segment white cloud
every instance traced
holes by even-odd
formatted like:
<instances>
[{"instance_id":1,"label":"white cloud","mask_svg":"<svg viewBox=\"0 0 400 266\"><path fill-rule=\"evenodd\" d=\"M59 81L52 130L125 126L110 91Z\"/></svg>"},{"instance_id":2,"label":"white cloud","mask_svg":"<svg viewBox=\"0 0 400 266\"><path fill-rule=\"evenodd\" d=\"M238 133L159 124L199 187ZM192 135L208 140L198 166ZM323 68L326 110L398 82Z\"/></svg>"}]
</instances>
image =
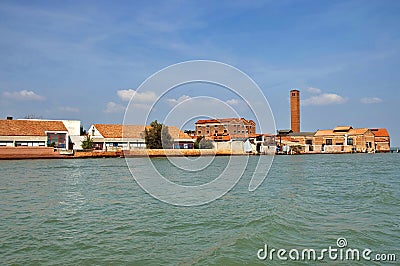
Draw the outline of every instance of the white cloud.
<instances>
[{"instance_id":1,"label":"white cloud","mask_svg":"<svg viewBox=\"0 0 400 266\"><path fill-rule=\"evenodd\" d=\"M378 97L374 97L370 98L364 97L366 98L361 98L360 101L361 103L368 104L374 104L383 102L383 100L382 99Z\"/></svg>"},{"instance_id":2,"label":"white cloud","mask_svg":"<svg viewBox=\"0 0 400 266\"><path fill-rule=\"evenodd\" d=\"M106 106L106 109L103 111L106 113L120 113L124 111L125 111L125 106L123 106L114 102L108 102Z\"/></svg>"},{"instance_id":3,"label":"white cloud","mask_svg":"<svg viewBox=\"0 0 400 266\"><path fill-rule=\"evenodd\" d=\"M139 92L135 91L137 90L130 89L126 89L128 90L118 90L117 93L118 97L123 101L130 101L131 98L134 97L134 100L138 102L150 102L155 101L157 97L155 93L151 91Z\"/></svg>"},{"instance_id":4,"label":"white cloud","mask_svg":"<svg viewBox=\"0 0 400 266\"><path fill-rule=\"evenodd\" d=\"M138 109L138 108L140 109L147 110L151 108L151 106L147 104L139 103L133 103L132 105L132 102L129 106L128 104L128 108Z\"/></svg>"},{"instance_id":5,"label":"white cloud","mask_svg":"<svg viewBox=\"0 0 400 266\"><path fill-rule=\"evenodd\" d=\"M182 102L186 100L188 100L193 99L190 96L186 95L181 95L180 97L176 99L172 98L166 99L167 102L173 105L175 105Z\"/></svg>"},{"instance_id":6,"label":"white cloud","mask_svg":"<svg viewBox=\"0 0 400 266\"><path fill-rule=\"evenodd\" d=\"M307 87L307 91L314 94L320 94L322 91L320 89L312 87L309 87L308 89Z\"/></svg>"},{"instance_id":7,"label":"white cloud","mask_svg":"<svg viewBox=\"0 0 400 266\"><path fill-rule=\"evenodd\" d=\"M17 100L31 100L38 101L46 99L44 97L39 95L32 91L24 90L20 90L22 91L8 92L4 92L3 95L4 97Z\"/></svg>"},{"instance_id":8,"label":"white cloud","mask_svg":"<svg viewBox=\"0 0 400 266\"><path fill-rule=\"evenodd\" d=\"M346 102L347 100L347 98L345 98L337 94L329 93L323 93L318 95L317 95L301 101L302 105L306 106L307 105L323 105L338 104L342 104Z\"/></svg>"},{"instance_id":9,"label":"white cloud","mask_svg":"<svg viewBox=\"0 0 400 266\"><path fill-rule=\"evenodd\" d=\"M235 99L230 99L225 102L229 105L237 105L241 102L239 100Z\"/></svg>"},{"instance_id":10,"label":"white cloud","mask_svg":"<svg viewBox=\"0 0 400 266\"><path fill-rule=\"evenodd\" d=\"M66 107L61 107L57 108L61 111L66 112L78 113L79 111L79 109L74 107L64 106Z\"/></svg>"}]
</instances>

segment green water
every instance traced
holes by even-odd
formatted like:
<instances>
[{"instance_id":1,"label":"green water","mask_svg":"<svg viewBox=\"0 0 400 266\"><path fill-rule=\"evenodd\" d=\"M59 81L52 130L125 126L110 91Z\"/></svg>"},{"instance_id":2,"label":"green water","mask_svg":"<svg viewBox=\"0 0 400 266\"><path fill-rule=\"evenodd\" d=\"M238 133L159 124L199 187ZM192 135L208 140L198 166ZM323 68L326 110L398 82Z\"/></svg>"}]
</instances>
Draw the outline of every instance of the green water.
<instances>
[{"instance_id":1,"label":"green water","mask_svg":"<svg viewBox=\"0 0 400 266\"><path fill-rule=\"evenodd\" d=\"M35 265L39 264L52 265L220 265L271 265L284 263L276 259L263 261L257 258L257 251L265 245L278 249L306 248L321 249L336 245L336 238L345 237L349 247L362 249L367 248L380 253L396 254L399 264L400 222L400 154L352 154L344 155L277 156L274 161L268 177L256 191L248 192L248 186L257 156L251 157L244 175L234 189L217 201L198 207L178 207L163 203L146 194L136 183L131 176L124 159L42 160L0 161L0 251L1 265ZM153 159L160 171L168 171L170 166L165 159ZM328 265L334 264L365 265L366 261L338 262L323 260ZM214 164L226 165L227 157L216 157ZM286 264L295 263L289 260Z\"/></svg>"}]
</instances>

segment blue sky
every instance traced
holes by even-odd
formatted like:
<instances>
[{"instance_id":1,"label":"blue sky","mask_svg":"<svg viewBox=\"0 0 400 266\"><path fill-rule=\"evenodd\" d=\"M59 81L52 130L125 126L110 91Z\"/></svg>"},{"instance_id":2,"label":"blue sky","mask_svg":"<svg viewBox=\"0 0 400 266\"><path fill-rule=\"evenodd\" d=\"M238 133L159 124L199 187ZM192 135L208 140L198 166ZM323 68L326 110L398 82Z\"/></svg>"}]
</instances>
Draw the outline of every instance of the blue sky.
<instances>
[{"instance_id":1,"label":"blue sky","mask_svg":"<svg viewBox=\"0 0 400 266\"><path fill-rule=\"evenodd\" d=\"M128 97L148 76L169 65L189 60L204 59L220 61L234 66L245 72L259 85L269 102L279 129L289 128L289 91L293 88L300 89L302 101L302 130L307 131L330 128L340 125L351 125L355 127L387 127L392 137L392 146L400 146L400 127L398 115L400 96L400 29L400 1L282 1L117 1L0 1L0 118L10 115L19 118L29 115L54 119L80 119L87 129L91 123L121 123ZM187 85L186 92L182 87L165 100L171 104L181 98L198 96L199 90ZM139 96L144 105L155 97L149 91ZM200 90L207 95L215 95L215 88L205 86ZM222 101L235 103L235 99L221 93Z\"/></svg>"}]
</instances>

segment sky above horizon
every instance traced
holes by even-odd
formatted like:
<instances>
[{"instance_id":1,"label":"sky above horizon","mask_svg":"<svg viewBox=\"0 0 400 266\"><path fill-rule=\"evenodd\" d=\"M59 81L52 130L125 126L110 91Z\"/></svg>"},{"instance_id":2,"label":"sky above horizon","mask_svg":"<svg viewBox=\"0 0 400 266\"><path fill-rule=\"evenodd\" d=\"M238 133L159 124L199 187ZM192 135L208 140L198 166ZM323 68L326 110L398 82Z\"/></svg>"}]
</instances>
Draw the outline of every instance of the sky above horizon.
<instances>
[{"instance_id":1,"label":"sky above horizon","mask_svg":"<svg viewBox=\"0 0 400 266\"><path fill-rule=\"evenodd\" d=\"M0 1L0 118L31 116L50 119L79 119L87 130L92 123L122 123L126 106L134 93L138 108L146 109L159 95L153 90L137 91L139 86L151 75L170 65L190 60L214 60L234 66L244 72L258 84L269 103L278 129L290 129L289 90L297 89L301 90L301 131L333 128L338 125L375 128L386 127L391 135L391 146L400 146L400 126L397 112L400 101L400 15L400 1L318 1L310 0L278 1L92 1ZM240 116L251 117L245 108L240 108L242 99L211 84L187 84L165 95L158 111L164 113L177 104L203 95L216 98L226 105L236 107ZM190 123L183 128L190 129Z\"/></svg>"}]
</instances>

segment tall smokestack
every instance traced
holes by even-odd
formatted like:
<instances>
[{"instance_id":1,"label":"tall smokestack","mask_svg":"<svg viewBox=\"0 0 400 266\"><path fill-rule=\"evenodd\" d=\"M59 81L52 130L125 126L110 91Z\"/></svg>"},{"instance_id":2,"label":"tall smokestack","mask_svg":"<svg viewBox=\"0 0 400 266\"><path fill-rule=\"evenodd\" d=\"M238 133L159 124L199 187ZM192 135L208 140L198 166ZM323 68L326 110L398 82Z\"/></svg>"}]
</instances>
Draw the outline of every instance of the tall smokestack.
<instances>
[{"instance_id":1,"label":"tall smokestack","mask_svg":"<svg viewBox=\"0 0 400 266\"><path fill-rule=\"evenodd\" d=\"M291 130L294 132L300 132L300 91L298 90L291 90L290 93L290 98L291 118Z\"/></svg>"}]
</instances>

